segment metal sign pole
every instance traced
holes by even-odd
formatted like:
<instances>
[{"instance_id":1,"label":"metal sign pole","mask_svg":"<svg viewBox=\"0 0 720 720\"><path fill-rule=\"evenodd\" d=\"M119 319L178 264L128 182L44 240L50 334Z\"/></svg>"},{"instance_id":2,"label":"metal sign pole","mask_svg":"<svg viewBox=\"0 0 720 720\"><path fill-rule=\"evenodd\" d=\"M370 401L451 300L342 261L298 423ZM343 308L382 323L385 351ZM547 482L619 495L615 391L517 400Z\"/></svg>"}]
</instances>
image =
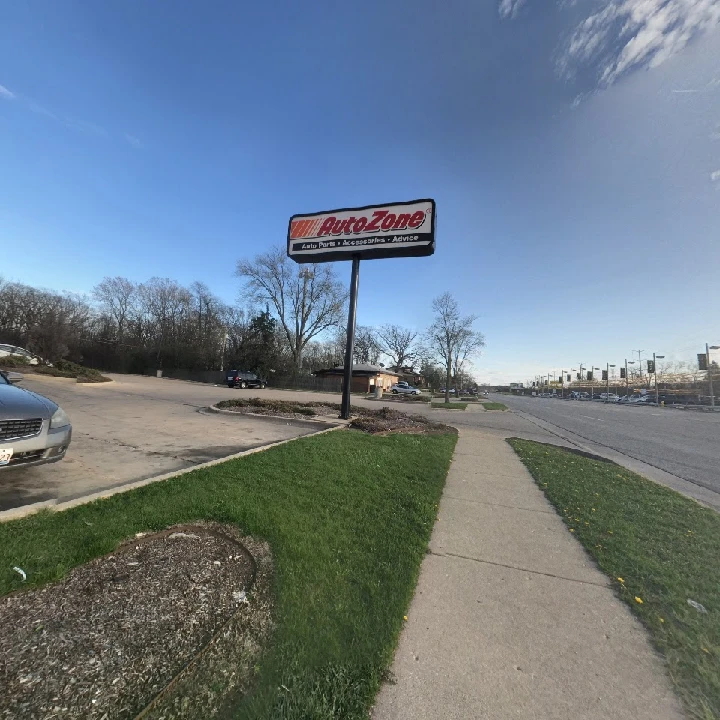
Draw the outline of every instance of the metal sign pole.
<instances>
[{"instance_id":1,"label":"metal sign pole","mask_svg":"<svg viewBox=\"0 0 720 720\"><path fill-rule=\"evenodd\" d=\"M354 342L356 319L357 298L359 283L359 269L360 259L357 255L352 257L352 265L348 319L347 330L347 338L344 367L344 377L341 408L341 418L346 420L350 419L350 398L352 379L352 372L354 349Z\"/></svg>"}]
</instances>

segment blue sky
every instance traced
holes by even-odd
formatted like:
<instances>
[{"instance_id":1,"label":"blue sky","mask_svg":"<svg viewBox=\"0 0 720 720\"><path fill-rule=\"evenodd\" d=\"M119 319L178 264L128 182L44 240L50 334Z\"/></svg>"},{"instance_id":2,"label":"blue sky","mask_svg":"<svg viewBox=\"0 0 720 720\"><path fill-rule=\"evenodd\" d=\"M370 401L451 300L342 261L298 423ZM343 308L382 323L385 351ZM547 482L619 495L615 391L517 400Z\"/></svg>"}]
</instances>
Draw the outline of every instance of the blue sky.
<instances>
[{"instance_id":1,"label":"blue sky","mask_svg":"<svg viewBox=\"0 0 720 720\"><path fill-rule=\"evenodd\" d=\"M236 261L283 243L290 214L433 196L438 208L437 253L431 258L370 261L362 264L358 321L364 325L388 322L421 328L430 322L430 299L449 289L487 337L487 349L476 364L478 377L491 381L524 379L563 367L623 361L637 347L688 361L709 342L720 344L717 316L720 296L720 8L719 0L494 0L322 2L87 2L28 1L6 4L0 29L0 246L5 252L0 272L6 279L86 293L105 275L123 275L138 281L154 276L203 281L228 302L237 298ZM349 264L336 266L345 281Z\"/></svg>"}]
</instances>

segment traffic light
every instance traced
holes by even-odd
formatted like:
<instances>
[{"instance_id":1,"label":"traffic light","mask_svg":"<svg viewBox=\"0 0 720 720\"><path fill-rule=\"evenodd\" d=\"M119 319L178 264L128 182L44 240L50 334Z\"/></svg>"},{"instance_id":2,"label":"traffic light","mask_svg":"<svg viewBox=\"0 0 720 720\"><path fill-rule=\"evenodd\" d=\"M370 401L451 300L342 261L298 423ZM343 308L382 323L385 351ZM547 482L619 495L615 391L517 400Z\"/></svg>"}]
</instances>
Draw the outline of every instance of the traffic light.
<instances>
[{"instance_id":1,"label":"traffic light","mask_svg":"<svg viewBox=\"0 0 720 720\"><path fill-rule=\"evenodd\" d=\"M581 376L580 373L576 373L576 378L579 382L581 380Z\"/></svg>"},{"instance_id":2,"label":"traffic light","mask_svg":"<svg viewBox=\"0 0 720 720\"><path fill-rule=\"evenodd\" d=\"M647 360L647 370L649 374L652 374L656 372L655 365L655 361L651 360Z\"/></svg>"},{"instance_id":3,"label":"traffic light","mask_svg":"<svg viewBox=\"0 0 720 720\"><path fill-rule=\"evenodd\" d=\"M602 379L603 381L607 381L608 379L608 372L607 370L603 370L602 373Z\"/></svg>"},{"instance_id":4,"label":"traffic light","mask_svg":"<svg viewBox=\"0 0 720 720\"><path fill-rule=\"evenodd\" d=\"M571 374L567 374L567 382L570 383L571 381Z\"/></svg>"},{"instance_id":5,"label":"traffic light","mask_svg":"<svg viewBox=\"0 0 720 720\"><path fill-rule=\"evenodd\" d=\"M593 373L592 371L588 371L587 374L587 380L588 382L592 382L593 380Z\"/></svg>"},{"instance_id":6,"label":"traffic light","mask_svg":"<svg viewBox=\"0 0 720 720\"><path fill-rule=\"evenodd\" d=\"M699 370L704 371L708 370L707 359L707 355L704 353L697 355L698 363Z\"/></svg>"},{"instance_id":7,"label":"traffic light","mask_svg":"<svg viewBox=\"0 0 720 720\"><path fill-rule=\"evenodd\" d=\"M622 379L626 379L626 371L624 367L623 367L621 368L620 369L620 378Z\"/></svg>"}]
</instances>

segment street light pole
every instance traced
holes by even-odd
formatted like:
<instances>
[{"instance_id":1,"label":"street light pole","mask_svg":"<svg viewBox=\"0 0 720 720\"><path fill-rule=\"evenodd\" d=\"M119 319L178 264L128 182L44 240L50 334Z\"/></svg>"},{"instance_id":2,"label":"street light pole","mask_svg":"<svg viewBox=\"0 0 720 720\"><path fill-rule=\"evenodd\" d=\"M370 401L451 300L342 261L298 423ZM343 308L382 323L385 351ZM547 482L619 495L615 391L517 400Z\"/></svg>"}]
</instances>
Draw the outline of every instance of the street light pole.
<instances>
[{"instance_id":1,"label":"street light pole","mask_svg":"<svg viewBox=\"0 0 720 720\"><path fill-rule=\"evenodd\" d=\"M628 364L635 364L635 361L630 361L629 363L626 358L625 361L625 368L626 390L626 401L629 401L629 377Z\"/></svg>"},{"instance_id":2,"label":"street light pole","mask_svg":"<svg viewBox=\"0 0 720 720\"><path fill-rule=\"evenodd\" d=\"M607 362L606 377L606 397L605 399L606 405L609 401L609 371L610 367L615 368L615 365L611 365Z\"/></svg>"},{"instance_id":3,"label":"street light pole","mask_svg":"<svg viewBox=\"0 0 720 720\"><path fill-rule=\"evenodd\" d=\"M655 386L656 404L660 408L659 399L659 393L657 373L657 359L662 359L666 356L662 355L657 356L653 352L653 361Z\"/></svg>"},{"instance_id":4,"label":"street light pole","mask_svg":"<svg viewBox=\"0 0 720 720\"><path fill-rule=\"evenodd\" d=\"M710 361L709 349L720 349L720 346L709 346L706 342L706 360L707 370L709 382L709 389L711 401L711 407L714 411L715 406L715 402L713 386L713 378L712 367Z\"/></svg>"},{"instance_id":5,"label":"street light pole","mask_svg":"<svg viewBox=\"0 0 720 720\"><path fill-rule=\"evenodd\" d=\"M644 350L632 350L633 353L637 352L638 354L639 375L640 379L640 383L642 384L642 369L641 354Z\"/></svg>"}]
</instances>

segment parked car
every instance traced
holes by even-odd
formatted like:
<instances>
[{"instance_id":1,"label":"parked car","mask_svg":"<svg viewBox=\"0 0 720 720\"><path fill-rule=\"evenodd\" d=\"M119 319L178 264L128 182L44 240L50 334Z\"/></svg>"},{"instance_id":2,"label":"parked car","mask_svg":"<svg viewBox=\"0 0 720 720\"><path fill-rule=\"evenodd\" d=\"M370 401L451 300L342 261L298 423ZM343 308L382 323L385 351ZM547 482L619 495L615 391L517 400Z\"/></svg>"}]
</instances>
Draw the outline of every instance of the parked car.
<instances>
[{"instance_id":1,"label":"parked car","mask_svg":"<svg viewBox=\"0 0 720 720\"><path fill-rule=\"evenodd\" d=\"M0 471L57 462L64 457L71 441L72 429L68 415L55 403L42 395L14 386L23 379L19 373L7 374L0 371Z\"/></svg>"},{"instance_id":2,"label":"parked car","mask_svg":"<svg viewBox=\"0 0 720 720\"><path fill-rule=\"evenodd\" d=\"M26 361L28 365L39 365L42 360L22 347L2 343L0 346L0 358L10 356L21 358Z\"/></svg>"},{"instance_id":3,"label":"parked car","mask_svg":"<svg viewBox=\"0 0 720 720\"><path fill-rule=\"evenodd\" d=\"M400 381L391 387L391 392L394 394L401 394L420 395L422 390L410 385L404 381Z\"/></svg>"},{"instance_id":4,"label":"parked car","mask_svg":"<svg viewBox=\"0 0 720 720\"><path fill-rule=\"evenodd\" d=\"M249 387L254 387L263 389L267 386L267 381L254 373L246 371L231 370L227 372L226 380L228 387L233 388L238 387L242 389Z\"/></svg>"},{"instance_id":5,"label":"parked car","mask_svg":"<svg viewBox=\"0 0 720 720\"><path fill-rule=\"evenodd\" d=\"M615 393L601 393L598 397L602 400L606 400L609 402L618 402L621 398Z\"/></svg>"},{"instance_id":6,"label":"parked car","mask_svg":"<svg viewBox=\"0 0 720 720\"><path fill-rule=\"evenodd\" d=\"M586 392L575 391L571 391L570 398L574 400L590 400L590 394Z\"/></svg>"}]
</instances>

